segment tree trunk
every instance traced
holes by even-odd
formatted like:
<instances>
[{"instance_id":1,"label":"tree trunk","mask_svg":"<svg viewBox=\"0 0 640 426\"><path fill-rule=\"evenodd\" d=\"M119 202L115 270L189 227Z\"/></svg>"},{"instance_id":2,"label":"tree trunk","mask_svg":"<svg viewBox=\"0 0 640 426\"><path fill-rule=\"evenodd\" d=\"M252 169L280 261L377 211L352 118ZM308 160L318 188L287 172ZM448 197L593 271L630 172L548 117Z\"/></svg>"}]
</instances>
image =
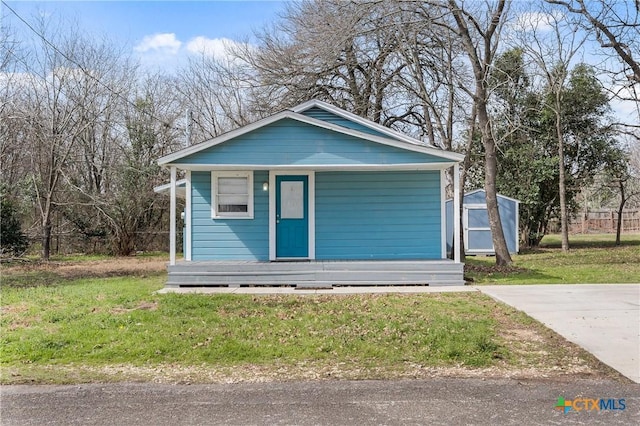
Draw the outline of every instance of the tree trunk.
<instances>
[{"instance_id":1,"label":"tree trunk","mask_svg":"<svg viewBox=\"0 0 640 426\"><path fill-rule=\"evenodd\" d=\"M472 65L475 83L474 103L476 107L478 123L482 134L482 140L485 150L485 188L488 213L497 266L508 266L512 261L506 243L498 209L496 188L497 166L496 147L487 106L489 100L488 91L488 78L498 43L493 44L494 37L500 37L495 32L499 30L506 4L505 0L499 0L492 13L486 31L479 28L476 20L470 20L463 13L463 7L454 0L449 0L448 7L456 22L458 33L462 40L462 44ZM468 24L470 21L473 25L474 31L477 31L480 40L473 40Z\"/></svg>"},{"instance_id":2,"label":"tree trunk","mask_svg":"<svg viewBox=\"0 0 640 426\"><path fill-rule=\"evenodd\" d=\"M459 189L460 193L460 204L459 208L460 212L459 217L460 223L459 230L460 232L459 239L461 247L460 254L461 261L465 261L465 252L466 248L464 244L464 221L463 217L464 209L464 191L467 171L471 165L471 155L474 138L474 134L477 115L477 109L475 103L472 107L471 116L469 123L468 138L463 162L460 175Z\"/></svg>"},{"instance_id":3,"label":"tree trunk","mask_svg":"<svg viewBox=\"0 0 640 426\"><path fill-rule=\"evenodd\" d=\"M480 103L477 105L478 117L478 121L482 134L482 138L485 151L485 185L487 209L496 259L497 266L508 266L512 261L505 239L498 207L496 186L497 168L497 158L495 141L492 134L490 126L489 117L486 108L486 103ZM486 97L481 98L486 100Z\"/></svg>"},{"instance_id":4,"label":"tree trunk","mask_svg":"<svg viewBox=\"0 0 640 426\"><path fill-rule=\"evenodd\" d=\"M616 232L616 237L615 246L621 246L621 236L622 228L623 212L624 206L627 200L625 198L624 184L623 180L619 180L619 186L621 197L621 202L620 202L617 214L618 216L618 220Z\"/></svg>"},{"instance_id":5,"label":"tree trunk","mask_svg":"<svg viewBox=\"0 0 640 426\"><path fill-rule=\"evenodd\" d=\"M563 252L569 252L568 222L568 216L566 198L566 174L564 162L564 147L563 134L560 111L561 107L559 98L560 94L559 91L556 95L556 133L558 141L559 183L559 197L561 218L561 227L562 249Z\"/></svg>"},{"instance_id":6,"label":"tree trunk","mask_svg":"<svg viewBox=\"0 0 640 426\"><path fill-rule=\"evenodd\" d=\"M51 242L51 238L52 226L48 217L43 223L42 246L42 260L48 261L50 258Z\"/></svg>"}]
</instances>

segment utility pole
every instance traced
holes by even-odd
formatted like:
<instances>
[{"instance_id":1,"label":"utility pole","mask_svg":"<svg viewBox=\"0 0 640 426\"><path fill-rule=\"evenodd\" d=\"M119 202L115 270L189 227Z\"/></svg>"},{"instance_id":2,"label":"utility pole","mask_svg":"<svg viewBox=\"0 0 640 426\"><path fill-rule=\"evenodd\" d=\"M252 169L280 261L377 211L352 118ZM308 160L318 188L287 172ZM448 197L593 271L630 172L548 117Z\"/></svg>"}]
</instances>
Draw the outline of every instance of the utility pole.
<instances>
[{"instance_id":1,"label":"utility pole","mask_svg":"<svg viewBox=\"0 0 640 426\"><path fill-rule=\"evenodd\" d=\"M186 110L185 119L186 123L185 128L185 133L186 145L187 147L191 145L191 123L192 121L191 110L189 109Z\"/></svg>"}]
</instances>

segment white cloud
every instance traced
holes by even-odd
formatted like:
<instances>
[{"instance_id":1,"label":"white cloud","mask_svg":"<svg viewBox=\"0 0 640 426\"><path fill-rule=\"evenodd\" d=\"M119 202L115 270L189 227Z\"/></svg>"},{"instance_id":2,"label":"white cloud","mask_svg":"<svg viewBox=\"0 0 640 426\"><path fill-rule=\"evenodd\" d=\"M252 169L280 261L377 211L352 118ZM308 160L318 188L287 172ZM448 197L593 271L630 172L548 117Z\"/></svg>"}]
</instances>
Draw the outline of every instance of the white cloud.
<instances>
[{"instance_id":1,"label":"white cloud","mask_svg":"<svg viewBox=\"0 0 640 426\"><path fill-rule=\"evenodd\" d=\"M180 49L182 42L176 38L175 33L157 33L159 34L149 35L144 37L141 42L137 44L134 48L135 51L143 53L148 52L154 52L168 54L177 54Z\"/></svg>"},{"instance_id":2,"label":"white cloud","mask_svg":"<svg viewBox=\"0 0 640 426\"><path fill-rule=\"evenodd\" d=\"M227 48L234 41L224 38L209 39L209 38L203 36L199 36L194 38L187 43L186 48L190 53L210 55L217 58L226 56Z\"/></svg>"},{"instance_id":3,"label":"white cloud","mask_svg":"<svg viewBox=\"0 0 640 426\"><path fill-rule=\"evenodd\" d=\"M205 36L197 36L184 43L178 39L175 33L160 33L152 35L145 36L134 48L143 68L172 73L188 60L188 55L207 55L217 60L233 64L240 61L231 54L232 49L239 46L250 47L228 38L209 38Z\"/></svg>"},{"instance_id":4,"label":"white cloud","mask_svg":"<svg viewBox=\"0 0 640 426\"><path fill-rule=\"evenodd\" d=\"M631 86L618 86L613 86L612 90L620 97L613 98L610 103L617 120L621 122L633 123L637 122L640 112L640 108L636 100L638 95Z\"/></svg>"},{"instance_id":5,"label":"white cloud","mask_svg":"<svg viewBox=\"0 0 640 426\"><path fill-rule=\"evenodd\" d=\"M237 62L239 60L232 53L235 48L251 48L251 46L226 38L218 38L212 39L202 36L197 36L189 41L186 45L187 51L192 54L200 54L212 57L217 60L222 61L229 61L233 63Z\"/></svg>"}]
</instances>

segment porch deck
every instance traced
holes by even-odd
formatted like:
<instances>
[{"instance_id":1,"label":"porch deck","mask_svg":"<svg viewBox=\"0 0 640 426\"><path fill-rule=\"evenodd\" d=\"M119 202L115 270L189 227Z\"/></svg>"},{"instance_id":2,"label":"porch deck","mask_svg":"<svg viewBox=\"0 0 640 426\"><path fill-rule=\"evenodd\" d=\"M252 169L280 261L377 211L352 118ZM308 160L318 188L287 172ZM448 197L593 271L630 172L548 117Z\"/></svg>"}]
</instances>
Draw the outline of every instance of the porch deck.
<instances>
[{"instance_id":1,"label":"porch deck","mask_svg":"<svg viewBox=\"0 0 640 426\"><path fill-rule=\"evenodd\" d=\"M416 260L414 261L310 261L278 262L222 261L183 261L168 267L168 276L167 287L211 286L290 286L304 288L330 288L334 286L417 285L464 285L463 264L447 260Z\"/></svg>"}]
</instances>

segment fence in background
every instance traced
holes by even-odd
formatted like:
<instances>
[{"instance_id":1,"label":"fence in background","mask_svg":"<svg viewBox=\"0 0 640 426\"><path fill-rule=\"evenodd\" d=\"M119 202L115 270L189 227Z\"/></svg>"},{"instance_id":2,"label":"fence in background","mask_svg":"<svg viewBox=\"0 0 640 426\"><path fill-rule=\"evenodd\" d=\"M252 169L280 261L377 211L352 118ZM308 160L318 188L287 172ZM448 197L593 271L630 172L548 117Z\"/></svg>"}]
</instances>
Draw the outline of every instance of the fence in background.
<instances>
[{"instance_id":1,"label":"fence in background","mask_svg":"<svg viewBox=\"0 0 640 426\"><path fill-rule=\"evenodd\" d=\"M617 228L618 220L617 210L594 210L586 213L582 213L570 220L569 233L574 234L601 233L615 233ZM622 217L622 233L629 233L640 232L640 209L634 209L632 210L624 210ZM551 224L550 229L559 228L559 221L555 221Z\"/></svg>"}]
</instances>

